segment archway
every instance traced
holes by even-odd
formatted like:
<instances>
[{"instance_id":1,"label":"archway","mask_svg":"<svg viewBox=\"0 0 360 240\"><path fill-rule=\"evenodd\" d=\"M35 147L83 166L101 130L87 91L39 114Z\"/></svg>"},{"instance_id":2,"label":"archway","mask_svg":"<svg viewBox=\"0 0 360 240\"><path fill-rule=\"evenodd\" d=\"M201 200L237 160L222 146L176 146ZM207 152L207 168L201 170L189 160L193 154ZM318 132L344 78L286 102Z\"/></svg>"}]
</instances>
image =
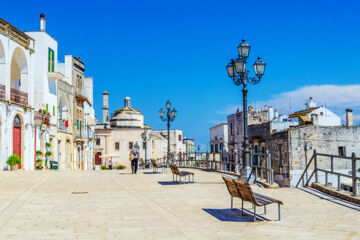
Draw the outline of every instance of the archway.
<instances>
[{"instance_id":1,"label":"archway","mask_svg":"<svg viewBox=\"0 0 360 240\"><path fill-rule=\"evenodd\" d=\"M26 58L25 54L22 49L18 47L14 51L11 60L11 77L10 75L11 83L11 101L21 104L26 105L28 105L28 83L27 79L28 75L28 67Z\"/></svg>"},{"instance_id":2,"label":"archway","mask_svg":"<svg viewBox=\"0 0 360 240\"><path fill-rule=\"evenodd\" d=\"M5 99L5 95L6 89L5 91L6 81L6 61L4 48L2 43L0 40L0 99Z\"/></svg>"},{"instance_id":3,"label":"archway","mask_svg":"<svg viewBox=\"0 0 360 240\"><path fill-rule=\"evenodd\" d=\"M15 154L19 156L21 161L21 165L20 163L19 168L20 169L22 165L22 161L21 157L22 155L21 142L21 121L19 115L16 115L13 122L13 154Z\"/></svg>"}]
</instances>

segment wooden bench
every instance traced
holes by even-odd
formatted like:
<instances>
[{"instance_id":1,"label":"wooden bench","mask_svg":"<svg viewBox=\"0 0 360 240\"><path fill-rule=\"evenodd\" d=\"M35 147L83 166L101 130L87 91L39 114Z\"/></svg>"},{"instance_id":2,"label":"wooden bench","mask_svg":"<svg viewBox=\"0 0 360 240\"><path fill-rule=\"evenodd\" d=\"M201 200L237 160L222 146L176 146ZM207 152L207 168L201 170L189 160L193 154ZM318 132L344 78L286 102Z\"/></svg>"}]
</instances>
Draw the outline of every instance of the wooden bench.
<instances>
[{"instance_id":1,"label":"wooden bench","mask_svg":"<svg viewBox=\"0 0 360 240\"><path fill-rule=\"evenodd\" d=\"M178 167L174 164L170 164L170 168L173 174L173 183L174 181L174 175L175 177L176 182L177 180L177 176L179 176L180 180L180 184L181 182L181 177L185 177L185 181L186 180L186 176L190 177L189 178L189 183L191 180L191 175L193 178L193 183L194 181L194 173L185 171L179 171Z\"/></svg>"},{"instance_id":2,"label":"wooden bench","mask_svg":"<svg viewBox=\"0 0 360 240\"><path fill-rule=\"evenodd\" d=\"M153 169L153 173L158 172L158 170L160 167L163 171L165 169L165 165L161 164L157 164L156 161L157 160L151 159L151 161ZM156 168L156 172L155 170Z\"/></svg>"},{"instance_id":3,"label":"wooden bench","mask_svg":"<svg viewBox=\"0 0 360 240\"><path fill-rule=\"evenodd\" d=\"M223 177L223 179L231 196L231 209L233 209L233 197L241 198L242 202L242 215L244 215L244 209L243 205L244 201L249 202L253 205L254 213L254 223L256 220L256 207L264 206L264 214L266 214L266 205L272 204L273 203L277 203L278 205L278 218L279 222L281 220L281 216L280 205L283 205L283 202L263 195L256 193L253 192L249 183L245 182L243 182L225 177Z\"/></svg>"}]
</instances>

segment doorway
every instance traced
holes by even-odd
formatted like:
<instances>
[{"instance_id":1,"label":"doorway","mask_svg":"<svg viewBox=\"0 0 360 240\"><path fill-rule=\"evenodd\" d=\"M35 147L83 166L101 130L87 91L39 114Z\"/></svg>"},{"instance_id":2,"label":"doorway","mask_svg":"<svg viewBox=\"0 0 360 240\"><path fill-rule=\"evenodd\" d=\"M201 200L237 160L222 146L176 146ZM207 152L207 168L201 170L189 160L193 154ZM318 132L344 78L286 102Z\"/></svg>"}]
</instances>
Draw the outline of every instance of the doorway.
<instances>
[{"instance_id":1,"label":"doorway","mask_svg":"<svg viewBox=\"0 0 360 240\"><path fill-rule=\"evenodd\" d=\"M17 115L16 115L13 122L13 154L19 155L21 164L19 164L18 168L21 169L22 162L21 157L21 121L19 116Z\"/></svg>"}]
</instances>

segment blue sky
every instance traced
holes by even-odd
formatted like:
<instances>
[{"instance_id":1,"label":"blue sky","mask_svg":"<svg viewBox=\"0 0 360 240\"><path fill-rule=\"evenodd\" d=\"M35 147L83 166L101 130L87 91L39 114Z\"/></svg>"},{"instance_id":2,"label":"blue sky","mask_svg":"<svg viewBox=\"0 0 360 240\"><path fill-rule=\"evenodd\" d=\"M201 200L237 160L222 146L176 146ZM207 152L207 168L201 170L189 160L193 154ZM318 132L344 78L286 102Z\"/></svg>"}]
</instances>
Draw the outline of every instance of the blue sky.
<instances>
[{"instance_id":1,"label":"blue sky","mask_svg":"<svg viewBox=\"0 0 360 240\"><path fill-rule=\"evenodd\" d=\"M346 107L352 107L357 120L360 112L360 69L359 65L360 19L358 15L360 11L360 4L356 1L190 1L113 1L105 0L92 3L88 1L1 1L0 6L0 16L23 31L39 30L39 13L46 13L46 31L59 42L59 56L70 54L81 57L86 66L86 75L94 77L94 99L97 118L101 120L102 94L105 89L110 92L110 107L112 111L122 106L124 97L128 95L132 98L132 106L141 110L145 115L145 122L155 129L165 128L165 124L159 120L157 113L169 98L179 113L172 127L184 130L184 136L195 139L197 144L208 144L209 128L220 121L242 104L241 88L235 86L227 76L225 68L230 58L236 57L236 47L244 37L251 45L250 60L251 65L259 55L267 62L266 74L260 84L249 87L249 103L256 103L258 107L263 104L278 104L281 112L288 113L290 100L294 111L300 109L310 94L321 104L325 104L342 116Z\"/></svg>"}]
</instances>

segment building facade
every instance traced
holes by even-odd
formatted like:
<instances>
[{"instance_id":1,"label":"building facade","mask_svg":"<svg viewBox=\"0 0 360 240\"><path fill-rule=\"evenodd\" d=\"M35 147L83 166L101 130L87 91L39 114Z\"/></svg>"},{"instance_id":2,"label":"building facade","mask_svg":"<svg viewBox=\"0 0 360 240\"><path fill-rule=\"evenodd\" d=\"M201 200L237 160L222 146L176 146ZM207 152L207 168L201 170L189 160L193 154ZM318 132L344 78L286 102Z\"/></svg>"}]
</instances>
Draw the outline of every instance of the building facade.
<instances>
[{"instance_id":1,"label":"building facade","mask_svg":"<svg viewBox=\"0 0 360 240\"><path fill-rule=\"evenodd\" d=\"M228 124L226 123L222 123L210 128L210 151L211 153L215 153L228 152Z\"/></svg>"}]
</instances>

